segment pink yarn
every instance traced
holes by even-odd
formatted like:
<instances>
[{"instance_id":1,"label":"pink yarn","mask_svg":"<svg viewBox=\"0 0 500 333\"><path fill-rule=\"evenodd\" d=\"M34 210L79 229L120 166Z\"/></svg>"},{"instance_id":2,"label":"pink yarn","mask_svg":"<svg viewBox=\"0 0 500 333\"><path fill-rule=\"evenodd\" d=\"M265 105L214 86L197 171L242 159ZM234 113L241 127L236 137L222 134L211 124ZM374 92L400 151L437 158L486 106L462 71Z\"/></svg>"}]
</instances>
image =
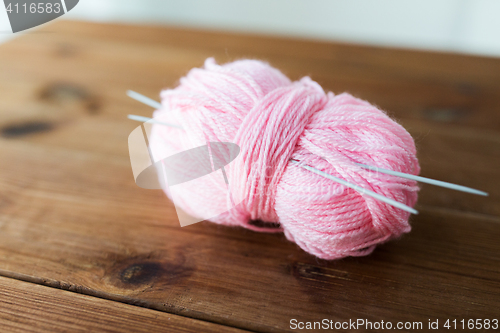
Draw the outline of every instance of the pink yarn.
<instances>
[{"instance_id":1,"label":"pink yarn","mask_svg":"<svg viewBox=\"0 0 500 333\"><path fill-rule=\"evenodd\" d=\"M262 61L242 60L222 65L209 58L203 68L195 68L181 79L178 88L161 91L162 108L154 113L155 119L181 125L184 131L159 125L153 127L150 143L154 151L161 151L164 156L209 142L234 142L241 148L241 158L234 162L228 171L231 188L244 199L240 205L214 218L212 222L266 232L283 232L289 240L295 242L304 250L320 258L327 259L366 255L372 252L377 244L390 240L410 231L409 213L351 189L304 169L288 160L293 159L412 207L416 204L418 188L415 181L362 169L355 162L417 175L420 171L413 139L408 132L379 109L346 93L335 95L330 92L326 94L318 84L307 77L293 83L283 74ZM203 216L210 207L229 207L224 182L207 184L201 181L175 198L175 203L194 216ZM279 223L279 228L265 227L270 223ZM263 226L255 225L254 220L262 221Z\"/></svg>"}]
</instances>

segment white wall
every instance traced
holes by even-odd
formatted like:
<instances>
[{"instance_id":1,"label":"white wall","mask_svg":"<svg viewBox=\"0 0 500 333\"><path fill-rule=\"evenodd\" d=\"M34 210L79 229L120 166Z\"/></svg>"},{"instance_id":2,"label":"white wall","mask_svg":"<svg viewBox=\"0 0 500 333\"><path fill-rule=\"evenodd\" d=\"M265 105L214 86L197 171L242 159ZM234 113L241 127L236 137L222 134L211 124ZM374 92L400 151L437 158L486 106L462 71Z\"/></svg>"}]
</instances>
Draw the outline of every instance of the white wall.
<instances>
[{"instance_id":1,"label":"white wall","mask_svg":"<svg viewBox=\"0 0 500 333\"><path fill-rule=\"evenodd\" d=\"M339 40L370 44L453 51L467 53L500 56L500 0L81 0L76 8L65 17L69 18L100 21L125 22L143 24L165 24L233 31L253 32L278 35L296 36L328 40ZM2 23L2 16L6 17L5 13L0 13L0 31L6 29Z\"/></svg>"}]
</instances>

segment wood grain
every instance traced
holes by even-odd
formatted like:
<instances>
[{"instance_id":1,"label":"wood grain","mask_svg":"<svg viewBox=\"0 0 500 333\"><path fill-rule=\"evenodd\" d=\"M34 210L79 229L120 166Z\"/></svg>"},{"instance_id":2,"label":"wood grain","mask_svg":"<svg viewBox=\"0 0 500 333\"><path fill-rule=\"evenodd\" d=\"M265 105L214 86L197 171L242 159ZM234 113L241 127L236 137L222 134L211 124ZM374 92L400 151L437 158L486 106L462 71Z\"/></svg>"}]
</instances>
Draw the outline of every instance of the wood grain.
<instances>
[{"instance_id":1,"label":"wood grain","mask_svg":"<svg viewBox=\"0 0 500 333\"><path fill-rule=\"evenodd\" d=\"M152 310L119 303L94 297L86 296L11 279L0 277L0 326L3 332L38 332L142 332L146 333L155 332L243 332L236 329Z\"/></svg>"},{"instance_id":2,"label":"wood grain","mask_svg":"<svg viewBox=\"0 0 500 333\"><path fill-rule=\"evenodd\" d=\"M149 27L135 27L59 21L45 28L46 33L27 34L0 47L0 252L0 275L234 327L263 332L290 331L289 319L308 321L327 319L341 321L358 318L389 321L418 321L499 317L500 302L500 205L499 169L500 165L500 60L457 55L396 50L339 44ZM162 87L174 86L179 77L211 55L221 62L244 57L264 58L294 78L308 75L336 93L348 90L385 108L415 136L424 175L489 191L491 196L484 198L423 185L418 207L422 214L412 217L413 232L399 240L379 247L371 256L327 262L310 256L280 235L260 234L237 228L228 228L204 222L180 229L172 205L160 191L143 190L134 185L128 157L127 136L138 124L124 118L129 112L149 116L152 110L124 96L128 88L154 97Z\"/></svg>"}]
</instances>

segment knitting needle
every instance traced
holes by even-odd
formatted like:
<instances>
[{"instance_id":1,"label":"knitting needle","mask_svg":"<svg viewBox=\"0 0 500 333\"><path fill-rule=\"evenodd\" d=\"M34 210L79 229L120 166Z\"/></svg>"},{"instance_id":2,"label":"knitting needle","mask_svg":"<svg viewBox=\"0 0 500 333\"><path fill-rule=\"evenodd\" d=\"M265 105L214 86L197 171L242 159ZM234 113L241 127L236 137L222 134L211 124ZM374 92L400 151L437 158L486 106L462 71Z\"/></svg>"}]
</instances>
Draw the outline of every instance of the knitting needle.
<instances>
[{"instance_id":1,"label":"knitting needle","mask_svg":"<svg viewBox=\"0 0 500 333\"><path fill-rule=\"evenodd\" d=\"M375 198L376 199L386 203L393 206L414 214L418 214L418 211L406 205L389 198L385 197L370 190L366 189L354 184L348 182L344 180L331 175L315 168L302 164L298 161L290 158L290 162L291 162L305 169L322 176L328 179L332 180L345 186L353 189L362 194L366 194Z\"/></svg>"},{"instance_id":2,"label":"knitting needle","mask_svg":"<svg viewBox=\"0 0 500 333\"><path fill-rule=\"evenodd\" d=\"M128 90L127 93L128 96L142 103L152 107L156 109L160 109L162 107L161 103L160 103L141 94L131 90ZM132 119L135 120L137 119Z\"/></svg>"},{"instance_id":3,"label":"knitting needle","mask_svg":"<svg viewBox=\"0 0 500 333\"><path fill-rule=\"evenodd\" d=\"M359 163L354 163L357 165L366 169L400 177L434 185L460 191L484 196L488 196L488 193L460 185L450 183L404 173L366 165ZM153 107L160 108L161 104L143 95L128 89L127 94L128 96L141 102L145 104ZM139 121L147 121L151 120L151 118L129 115L128 118ZM174 127L181 128L180 126L161 123L161 124ZM153 119L154 123L156 121Z\"/></svg>"},{"instance_id":4,"label":"knitting needle","mask_svg":"<svg viewBox=\"0 0 500 333\"><path fill-rule=\"evenodd\" d=\"M485 192L464 186L441 181L413 175L381 168L377 167L370 166L359 163L354 163L357 165L366 169L390 175L394 175L399 177L413 180L434 185L451 189L464 192L485 196L490 195L486 192Z\"/></svg>"},{"instance_id":5,"label":"knitting needle","mask_svg":"<svg viewBox=\"0 0 500 333\"><path fill-rule=\"evenodd\" d=\"M430 184L455 190L479 195L488 196L488 193L463 186L450 183L404 173L366 165L358 163L355 164L366 169L400 177ZM377 196L371 195L382 201L412 213L417 214L417 211L401 203L396 202L391 199L381 196L369 190L364 189L356 185L347 182L338 178L306 165L298 164L303 168L318 174L361 192L370 195L370 191ZM145 104L156 108L160 108L161 104L151 99L136 92L130 90L126 92L128 96ZM155 120L151 118L129 115L128 118L133 120L142 121L146 121ZM161 124L174 127L181 128L180 126L161 123ZM296 164L300 162L292 160ZM387 201L392 201L392 203ZM378 198L380 197L385 199Z\"/></svg>"},{"instance_id":6,"label":"knitting needle","mask_svg":"<svg viewBox=\"0 0 500 333\"><path fill-rule=\"evenodd\" d=\"M307 170L322 176L326 178L337 182L345 186L353 189L363 194L366 194L373 197L378 200L382 201L389 204L393 206L414 214L418 214L418 211L408 206L386 197L385 197L370 190L365 189L357 185L353 184L341 179L328 174L324 172L309 166L302 164L298 161L291 159L290 161ZM128 96L141 102L149 106L152 106L159 103L147 97L133 91L129 90L127 93ZM169 124L158 122L151 118L133 115L128 115L128 119L139 121L141 122L154 121L157 123L168 126L173 126ZM180 126L174 125L174 127L181 128Z\"/></svg>"},{"instance_id":7,"label":"knitting needle","mask_svg":"<svg viewBox=\"0 0 500 333\"><path fill-rule=\"evenodd\" d=\"M127 118L133 120L141 122L147 122L159 124L170 127L182 128L181 126L173 124L161 122L156 120L152 118L135 115L128 115Z\"/></svg>"}]
</instances>

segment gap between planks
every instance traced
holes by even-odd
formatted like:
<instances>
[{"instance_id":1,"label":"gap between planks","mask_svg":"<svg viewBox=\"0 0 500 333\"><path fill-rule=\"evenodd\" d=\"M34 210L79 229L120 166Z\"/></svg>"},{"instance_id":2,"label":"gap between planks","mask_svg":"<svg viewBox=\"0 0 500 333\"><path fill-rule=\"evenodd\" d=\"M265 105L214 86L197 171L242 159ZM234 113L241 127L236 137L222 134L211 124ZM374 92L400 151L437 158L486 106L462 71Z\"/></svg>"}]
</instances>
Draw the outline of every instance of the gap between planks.
<instances>
[{"instance_id":1,"label":"gap between planks","mask_svg":"<svg viewBox=\"0 0 500 333\"><path fill-rule=\"evenodd\" d=\"M252 331L186 315L181 313L167 312L164 308L160 309L149 303L126 297L93 290L50 279L31 276L0 269L0 319L1 327L12 321L4 317L6 313L19 309L22 319L16 321L10 332L30 332L27 327L34 327L36 322L34 317L45 314L44 318L48 317L55 326L38 326L32 332L66 332L59 318L68 318L68 314L72 312L79 315L78 320L85 318L89 321L77 323L79 326L89 329L82 332L95 331L107 313L107 320L114 326L106 327L106 332L128 332L134 323L138 322L142 324L134 327L133 332L144 333L156 332L159 327L162 332L220 332L235 333L252 332ZM43 303L43 310L36 309L27 314L25 310L31 303ZM71 327L71 332L80 332L76 327ZM72 304L76 305L74 310L68 310ZM65 326L74 324L66 320ZM154 323L150 324L146 321L155 319ZM135 321L130 320L130 317L135 315ZM24 292L30 295L22 298ZM86 312L78 310L87 307ZM61 326L61 331L55 328ZM5 307L1 303L8 303Z\"/></svg>"}]
</instances>

